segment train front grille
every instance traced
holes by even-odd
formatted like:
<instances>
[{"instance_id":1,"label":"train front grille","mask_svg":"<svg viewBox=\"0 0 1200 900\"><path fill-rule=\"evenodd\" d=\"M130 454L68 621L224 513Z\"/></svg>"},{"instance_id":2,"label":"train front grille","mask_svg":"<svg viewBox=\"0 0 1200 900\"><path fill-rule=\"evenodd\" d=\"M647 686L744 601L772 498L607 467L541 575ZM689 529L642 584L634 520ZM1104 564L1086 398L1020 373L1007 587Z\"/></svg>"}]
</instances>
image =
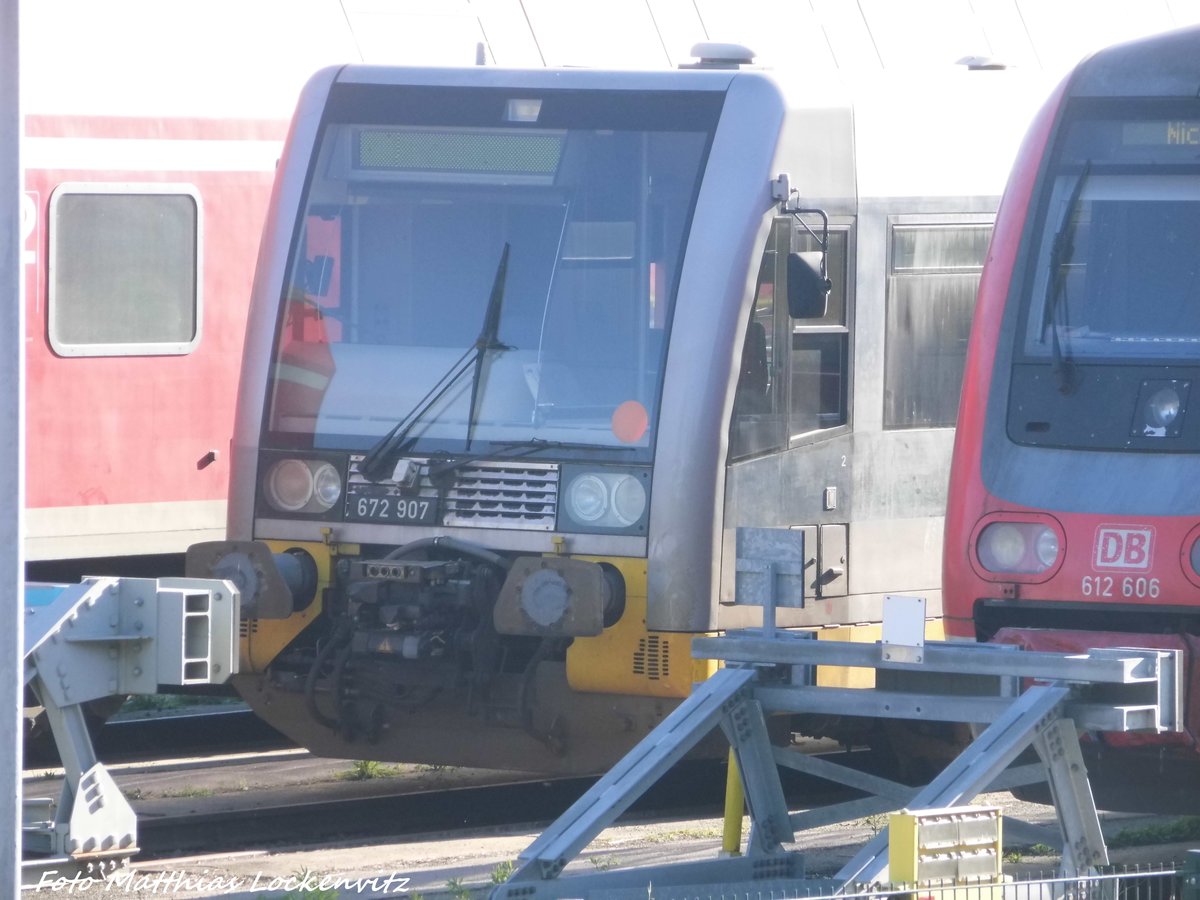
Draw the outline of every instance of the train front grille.
<instances>
[{"instance_id":1,"label":"train front grille","mask_svg":"<svg viewBox=\"0 0 1200 900\"><path fill-rule=\"evenodd\" d=\"M457 469L452 485L446 490L443 522L446 526L507 528L551 531L555 526L558 494L558 465L542 463L479 462Z\"/></svg>"}]
</instances>

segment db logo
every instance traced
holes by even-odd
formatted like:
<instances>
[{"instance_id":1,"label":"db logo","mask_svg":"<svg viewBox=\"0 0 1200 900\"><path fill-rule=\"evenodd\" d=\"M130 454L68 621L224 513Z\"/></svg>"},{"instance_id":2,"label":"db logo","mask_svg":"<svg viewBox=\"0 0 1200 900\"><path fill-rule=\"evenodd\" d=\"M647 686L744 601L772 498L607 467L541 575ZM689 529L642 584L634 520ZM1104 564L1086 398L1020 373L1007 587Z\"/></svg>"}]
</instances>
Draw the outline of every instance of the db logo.
<instances>
[{"instance_id":1,"label":"db logo","mask_svg":"<svg viewBox=\"0 0 1200 900\"><path fill-rule=\"evenodd\" d=\"M1094 569L1125 571L1150 570L1154 529L1148 526L1121 527L1114 526L1102 526L1097 529L1093 563Z\"/></svg>"}]
</instances>

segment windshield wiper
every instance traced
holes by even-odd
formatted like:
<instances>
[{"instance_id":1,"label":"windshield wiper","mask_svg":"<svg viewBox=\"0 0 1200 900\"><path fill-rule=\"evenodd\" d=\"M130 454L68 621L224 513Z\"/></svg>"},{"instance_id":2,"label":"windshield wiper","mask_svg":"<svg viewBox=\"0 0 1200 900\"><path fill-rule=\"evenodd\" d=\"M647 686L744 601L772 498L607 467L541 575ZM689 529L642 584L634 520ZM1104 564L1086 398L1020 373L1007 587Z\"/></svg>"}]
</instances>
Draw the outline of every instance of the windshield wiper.
<instances>
[{"instance_id":1,"label":"windshield wiper","mask_svg":"<svg viewBox=\"0 0 1200 900\"><path fill-rule=\"evenodd\" d=\"M359 465L359 473L372 482L383 481L392 475L391 469L397 456L411 447L411 441L406 442L413 428L429 411L474 365L470 417L468 424L468 448L475 415L475 404L481 381L481 368L484 355L490 350L510 349L497 340L500 309L510 245L506 242L503 249L479 337L439 379L420 401L386 434L368 451Z\"/></svg>"},{"instance_id":2,"label":"windshield wiper","mask_svg":"<svg viewBox=\"0 0 1200 900\"><path fill-rule=\"evenodd\" d=\"M1043 322L1043 329L1050 327L1052 343L1053 370L1058 379L1059 391L1064 394L1072 394L1078 385L1078 374L1074 364L1069 345L1064 346L1060 338L1060 330L1065 334L1070 324L1068 303L1066 296L1067 266L1074 254L1074 238L1078 220L1078 208L1084 186L1090 174L1091 161L1087 160L1072 189L1064 218L1053 242L1050 263L1053 274Z\"/></svg>"},{"instance_id":3,"label":"windshield wiper","mask_svg":"<svg viewBox=\"0 0 1200 900\"><path fill-rule=\"evenodd\" d=\"M633 451L635 447L600 444L568 442L535 438L525 440L494 442L490 451L458 456L450 456L440 461L430 463L428 474L431 480L443 477L472 462L490 458L517 458L546 450L557 449L616 451Z\"/></svg>"},{"instance_id":4,"label":"windshield wiper","mask_svg":"<svg viewBox=\"0 0 1200 900\"><path fill-rule=\"evenodd\" d=\"M464 450L470 450L477 413L477 403L484 386L484 368L488 353L512 349L498 340L499 319L506 281L510 245L506 242L503 248L486 311L483 325L480 334L475 343L475 356L465 445Z\"/></svg>"}]
</instances>

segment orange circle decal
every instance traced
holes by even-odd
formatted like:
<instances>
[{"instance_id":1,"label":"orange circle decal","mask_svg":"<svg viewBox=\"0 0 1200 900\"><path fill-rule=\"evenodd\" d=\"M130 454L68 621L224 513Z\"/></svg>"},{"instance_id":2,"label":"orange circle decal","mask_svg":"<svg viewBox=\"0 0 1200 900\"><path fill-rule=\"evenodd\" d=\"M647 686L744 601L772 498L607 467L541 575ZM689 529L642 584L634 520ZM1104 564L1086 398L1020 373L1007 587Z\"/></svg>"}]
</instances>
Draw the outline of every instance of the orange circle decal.
<instances>
[{"instance_id":1,"label":"orange circle decal","mask_svg":"<svg viewBox=\"0 0 1200 900\"><path fill-rule=\"evenodd\" d=\"M611 424L614 435L621 441L625 443L634 443L640 440L645 434L649 425L648 413L645 407L638 401L630 400L624 402L617 407L613 414Z\"/></svg>"}]
</instances>

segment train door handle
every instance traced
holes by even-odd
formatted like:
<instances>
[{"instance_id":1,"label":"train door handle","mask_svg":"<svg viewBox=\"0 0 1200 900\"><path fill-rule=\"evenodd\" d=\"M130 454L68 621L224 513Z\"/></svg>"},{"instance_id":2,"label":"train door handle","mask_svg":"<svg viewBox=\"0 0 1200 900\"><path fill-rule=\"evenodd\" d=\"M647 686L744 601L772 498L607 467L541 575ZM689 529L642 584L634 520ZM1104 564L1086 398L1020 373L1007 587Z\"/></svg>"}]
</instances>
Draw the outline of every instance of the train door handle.
<instances>
[{"instance_id":1,"label":"train door handle","mask_svg":"<svg viewBox=\"0 0 1200 900\"><path fill-rule=\"evenodd\" d=\"M827 568L821 575L819 581L819 585L827 585L841 577L846 573L844 567L837 566Z\"/></svg>"}]
</instances>

